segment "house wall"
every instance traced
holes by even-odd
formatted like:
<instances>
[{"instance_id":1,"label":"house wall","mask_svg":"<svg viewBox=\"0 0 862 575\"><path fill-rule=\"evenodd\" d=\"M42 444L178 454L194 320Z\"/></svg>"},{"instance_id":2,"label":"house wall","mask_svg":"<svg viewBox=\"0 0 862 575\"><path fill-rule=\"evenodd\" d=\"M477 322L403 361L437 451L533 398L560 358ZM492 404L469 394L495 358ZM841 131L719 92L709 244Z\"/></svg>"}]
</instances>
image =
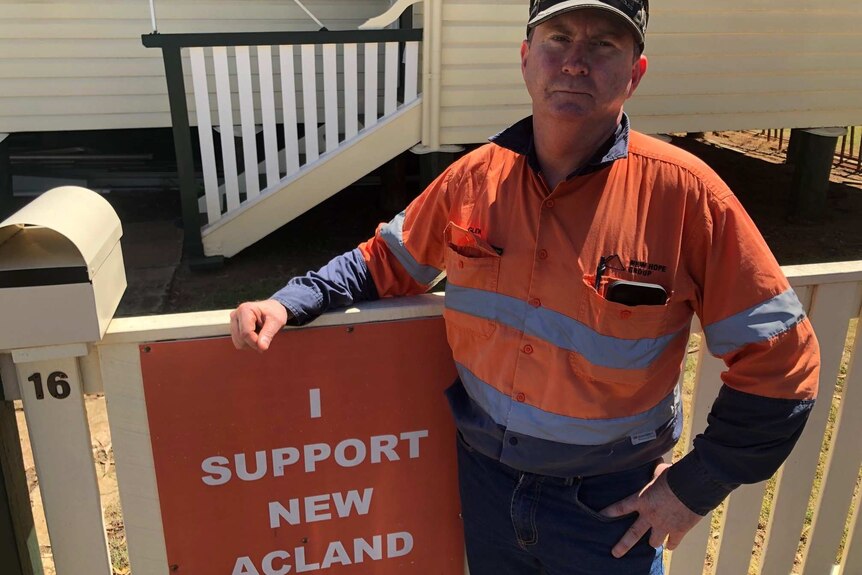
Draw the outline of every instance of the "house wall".
<instances>
[{"instance_id":1,"label":"house wall","mask_svg":"<svg viewBox=\"0 0 862 575\"><path fill-rule=\"evenodd\" d=\"M849 0L729 0L708 4L702 0L664 0L652 3L646 50L650 68L636 95L626 107L637 130L652 133L794 127L847 126L862 122L862 4ZM519 69L519 45L525 34L526 0L441 0L443 22L440 109L440 144L479 142L531 112Z\"/></svg>"},{"instance_id":2,"label":"house wall","mask_svg":"<svg viewBox=\"0 0 862 575\"><path fill-rule=\"evenodd\" d=\"M171 125L164 69L160 50L143 48L140 35L152 32L149 7L147 0L66 0L61 2L0 0L0 132L79 130L121 128L166 127ZM317 26L292 0L155 0L159 33L282 31L316 30ZM307 0L303 3L331 30L355 29L364 21L385 11L389 0ZM188 72L186 84L190 91L191 80Z\"/></svg>"}]
</instances>

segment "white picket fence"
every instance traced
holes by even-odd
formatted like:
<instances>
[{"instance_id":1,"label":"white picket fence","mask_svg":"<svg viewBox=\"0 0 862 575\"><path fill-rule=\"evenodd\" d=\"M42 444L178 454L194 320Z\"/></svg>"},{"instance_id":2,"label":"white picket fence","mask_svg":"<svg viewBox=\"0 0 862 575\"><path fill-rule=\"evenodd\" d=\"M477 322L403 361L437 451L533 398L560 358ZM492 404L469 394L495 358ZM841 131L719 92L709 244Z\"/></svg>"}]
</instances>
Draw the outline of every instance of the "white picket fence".
<instances>
[{"instance_id":1,"label":"white picket fence","mask_svg":"<svg viewBox=\"0 0 862 575\"><path fill-rule=\"evenodd\" d=\"M778 473L770 495L765 526L759 524L766 483L741 487L728 499L716 531L710 532L711 516L704 519L669 557L669 575L714 574L718 575L862 574L862 535L857 507L849 514L862 461L862 370L856 362L862 323L855 322L855 343L846 349L849 327L862 308L862 261L789 267L784 269L814 324L822 349L822 378L819 398L796 449ZM142 379L139 347L142 343L226 336L230 330L227 310L200 313L115 319L101 343L89 346L65 346L12 353L20 374L26 374L25 366L49 373L63 367L74 393L105 393L132 572L136 575L161 575L169 573ZM88 482L58 470L80 469L82 460L93 468L92 453L87 442L69 439L73 428L77 439L84 436L79 424L87 421L80 401L80 413L30 419L31 409L38 405L30 385L19 377L19 387L6 385L7 399L23 397L58 572L62 575L109 575L104 529L95 518L102 512L98 495ZM324 315L313 326L416 319L441 314L443 297L433 294L414 298L383 301ZM700 346L687 426L685 451L690 450L692 432L704 429L709 408L721 384L719 375L724 366ZM818 489L813 489L818 460L824 450L828 450ZM758 530L762 537L757 562L751 562ZM796 569L794 563L801 540L805 540ZM839 374L843 374L840 394L835 395ZM809 523L805 522L810 499L813 506ZM836 556L842 540L847 541L840 556Z\"/></svg>"}]
</instances>

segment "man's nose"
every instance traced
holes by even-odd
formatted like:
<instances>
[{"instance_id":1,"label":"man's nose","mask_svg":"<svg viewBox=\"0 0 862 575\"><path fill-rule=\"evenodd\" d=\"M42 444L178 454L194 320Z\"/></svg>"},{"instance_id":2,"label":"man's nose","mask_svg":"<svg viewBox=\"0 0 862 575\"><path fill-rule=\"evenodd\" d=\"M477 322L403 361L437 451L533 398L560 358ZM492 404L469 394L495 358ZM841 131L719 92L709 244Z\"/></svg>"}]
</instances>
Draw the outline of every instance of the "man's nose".
<instances>
[{"instance_id":1,"label":"man's nose","mask_svg":"<svg viewBox=\"0 0 862 575\"><path fill-rule=\"evenodd\" d=\"M564 56L562 69L564 73L575 75L589 75L589 49L581 43L575 42L569 48Z\"/></svg>"}]
</instances>

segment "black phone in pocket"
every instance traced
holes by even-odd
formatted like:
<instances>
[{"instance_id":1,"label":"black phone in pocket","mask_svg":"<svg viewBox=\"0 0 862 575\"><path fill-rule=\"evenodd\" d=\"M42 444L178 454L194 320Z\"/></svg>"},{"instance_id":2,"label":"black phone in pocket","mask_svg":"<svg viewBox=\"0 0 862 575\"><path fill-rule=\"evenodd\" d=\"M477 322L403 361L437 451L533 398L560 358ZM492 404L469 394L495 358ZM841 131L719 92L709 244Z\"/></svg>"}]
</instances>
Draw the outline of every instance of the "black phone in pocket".
<instances>
[{"instance_id":1,"label":"black phone in pocket","mask_svg":"<svg viewBox=\"0 0 862 575\"><path fill-rule=\"evenodd\" d=\"M605 299L628 306L653 305L664 305L668 298L666 290L661 286L657 284L639 282L624 280L615 280L609 283L605 295Z\"/></svg>"}]
</instances>

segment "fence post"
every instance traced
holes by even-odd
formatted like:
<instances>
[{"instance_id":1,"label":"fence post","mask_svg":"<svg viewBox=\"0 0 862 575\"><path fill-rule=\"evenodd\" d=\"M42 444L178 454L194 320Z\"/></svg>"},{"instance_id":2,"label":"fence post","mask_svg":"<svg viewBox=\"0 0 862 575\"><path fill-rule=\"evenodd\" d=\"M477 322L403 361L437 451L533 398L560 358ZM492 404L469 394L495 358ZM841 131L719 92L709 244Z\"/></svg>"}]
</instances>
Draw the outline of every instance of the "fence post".
<instances>
[{"instance_id":1,"label":"fence post","mask_svg":"<svg viewBox=\"0 0 862 575\"><path fill-rule=\"evenodd\" d=\"M0 387L0 563L4 568L4 575L43 575L41 557L33 519L16 418L12 402L5 400L2 384Z\"/></svg>"},{"instance_id":2,"label":"fence post","mask_svg":"<svg viewBox=\"0 0 862 575\"><path fill-rule=\"evenodd\" d=\"M119 219L107 201L87 189L68 186L47 191L0 224L0 350L11 354L11 364L4 355L0 364L8 392L13 378L22 401L50 537L55 566L60 575L111 575L112 572L84 399L84 373L95 383L99 372L85 372L79 359L91 353L87 344L101 340L126 288L120 239L122 232Z\"/></svg>"}]
</instances>

